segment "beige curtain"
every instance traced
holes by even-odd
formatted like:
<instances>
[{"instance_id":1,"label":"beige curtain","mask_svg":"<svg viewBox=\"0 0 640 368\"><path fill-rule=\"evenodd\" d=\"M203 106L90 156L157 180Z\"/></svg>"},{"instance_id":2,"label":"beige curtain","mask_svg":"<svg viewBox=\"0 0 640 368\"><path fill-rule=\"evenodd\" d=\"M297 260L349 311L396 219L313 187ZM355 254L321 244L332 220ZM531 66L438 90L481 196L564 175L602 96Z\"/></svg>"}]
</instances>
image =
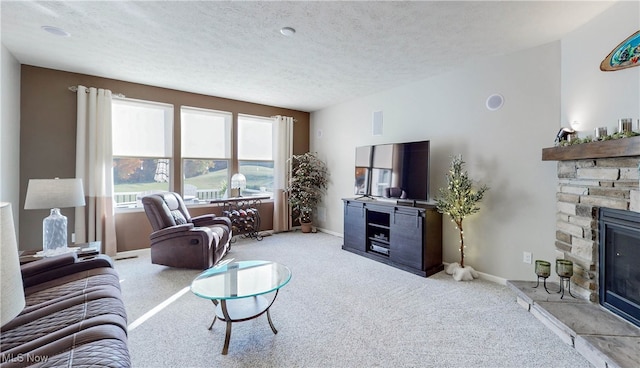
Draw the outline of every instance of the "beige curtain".
<instances>
[{"instance_id":1,"label":"beige curtain","mask_svg":"<svg viewBox=\"0 0 640 368\"><path fill-rule=\"evenodd\" d=\"M291 230L292 226L291 216L291 212L285 191L289 181L291 166L290 159L293 153L293 127L294 121L293 117L276 116L273 123L274 151L274 209L273 226L274 232L282 232Z\"/></svg>"},{"instance_id":2,"label":"beige curtain","mask_svg":"<svg viewBox=\"0 0 640 368\"><path fill-rule=\"evenodd\" d=\"M76 152L76 177L83 179L86 206L76 208L75 225L76 243L102 241L102 250L106 255L115 256L117 249L115 230L115 222L113 200L112 142L111 121L111 104L112 94L109 90L78 86L77 93L77 129Z\"/></svg>"}]
</instances>

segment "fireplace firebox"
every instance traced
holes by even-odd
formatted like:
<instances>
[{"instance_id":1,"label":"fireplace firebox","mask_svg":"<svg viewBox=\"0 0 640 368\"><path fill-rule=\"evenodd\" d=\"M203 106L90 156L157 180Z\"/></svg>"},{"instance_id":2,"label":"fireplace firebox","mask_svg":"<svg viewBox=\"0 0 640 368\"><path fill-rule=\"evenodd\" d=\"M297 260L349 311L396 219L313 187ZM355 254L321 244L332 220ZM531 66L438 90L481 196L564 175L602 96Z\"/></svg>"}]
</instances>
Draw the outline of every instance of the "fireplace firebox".
<instances>
[{"instance_id":1,"label":"fireplace firebox","mask_svg":"<svg viewBox=\"0 0 640 368\"><path fill-rule=\"evenodd\" d=\"M640 327L640 213L608 208L599 208L599 300L601 305L606 308Z\"/></svg>"}]
</instances>

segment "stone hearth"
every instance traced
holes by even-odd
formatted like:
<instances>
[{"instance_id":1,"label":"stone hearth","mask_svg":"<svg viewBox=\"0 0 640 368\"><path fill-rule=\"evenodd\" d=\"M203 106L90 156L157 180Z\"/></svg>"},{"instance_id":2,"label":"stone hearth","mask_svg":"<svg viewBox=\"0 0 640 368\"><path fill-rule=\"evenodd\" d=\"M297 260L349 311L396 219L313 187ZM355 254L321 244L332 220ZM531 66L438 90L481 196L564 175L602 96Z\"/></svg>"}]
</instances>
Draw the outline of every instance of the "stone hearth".
<instances>
[{"instance_id":1,"label":"stone hearth","mask_svg":"<svg viewBox=\"0 0 640 368\"><path fill-rule=\"evenodd\" d=\"M507 285L516 292L517 302L531 313L551 330L559 336L562 341L575 349L596 368L635 368L640 366L640 328L610 312L599 305L582 299L574 298L566 295L561 299L558 293L559 285L555 282L547 283L550 294L546 292L541 284L535 289L536 282L526 281L508 281Z\"/></svg>"}]
</instances>

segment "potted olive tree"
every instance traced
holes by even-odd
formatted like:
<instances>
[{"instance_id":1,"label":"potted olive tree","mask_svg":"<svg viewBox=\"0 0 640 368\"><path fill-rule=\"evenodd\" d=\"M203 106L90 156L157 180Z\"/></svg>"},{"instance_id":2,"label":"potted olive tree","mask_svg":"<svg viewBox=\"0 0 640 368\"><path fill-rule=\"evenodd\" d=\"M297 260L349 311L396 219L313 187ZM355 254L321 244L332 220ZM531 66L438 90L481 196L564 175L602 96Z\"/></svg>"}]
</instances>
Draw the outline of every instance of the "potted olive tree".
<instances>
[{"instance_id":1,"label":"potted olive tree","mask_svg":"<svg viewBox=\"0 0 640 368\"><path fill-rule=\"evenodd\" d=\"M300 155L293 155L291 159L292 170L289 184L287 188L288 201L292 208L294 218L300 222L303 232L311 232L311 227L313 212L325 191L327 187L328 179L328 170L326 164L317 157L315 153L308 152Z\"/></svg>"},{"instance_id":2,"label":"potted olive tree","mask_svg":"<svg viewBox=\"0 0 640 368\"><path fill-rule=\"evenodd\" d=\"M463 221L466 217L479 211L481 209L476 204L482 200L485 192L489 189L486 185L481 185L477 190L473 189L473 182L469 177L466 171L463 171L464 162L459 154L453 158L449 172L446 176L447 182L447 188L440 188L440 196L436 200L437 210L441 213L449 215L459 231L460 241L460 263L450 263L445 272L452 275L456 281L467 280L472 280L478 277L478 273L471 267L464 264L464 253L465 245L464 240Z\"/></svg>"}]
</instances>

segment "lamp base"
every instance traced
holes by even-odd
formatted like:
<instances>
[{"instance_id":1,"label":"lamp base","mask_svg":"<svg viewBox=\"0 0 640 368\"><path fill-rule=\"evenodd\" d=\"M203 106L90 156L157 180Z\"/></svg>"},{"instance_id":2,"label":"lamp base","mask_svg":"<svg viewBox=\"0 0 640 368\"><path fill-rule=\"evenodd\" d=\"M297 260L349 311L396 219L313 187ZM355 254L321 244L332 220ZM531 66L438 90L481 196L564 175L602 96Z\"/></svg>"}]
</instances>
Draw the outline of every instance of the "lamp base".
<instances>
[{"instance_id":1,"label":"lamp base","mask_svg":"<svg viewBox=\"0 0 640 368\"><path fill-rule=\"evenodd\" d=\"M69 252L67 240L67 217L61 214L59 208L52 208L50 214L50 215L43 220L43 254L45 257L49 257Z\"/></svg>"}]
</instances>

